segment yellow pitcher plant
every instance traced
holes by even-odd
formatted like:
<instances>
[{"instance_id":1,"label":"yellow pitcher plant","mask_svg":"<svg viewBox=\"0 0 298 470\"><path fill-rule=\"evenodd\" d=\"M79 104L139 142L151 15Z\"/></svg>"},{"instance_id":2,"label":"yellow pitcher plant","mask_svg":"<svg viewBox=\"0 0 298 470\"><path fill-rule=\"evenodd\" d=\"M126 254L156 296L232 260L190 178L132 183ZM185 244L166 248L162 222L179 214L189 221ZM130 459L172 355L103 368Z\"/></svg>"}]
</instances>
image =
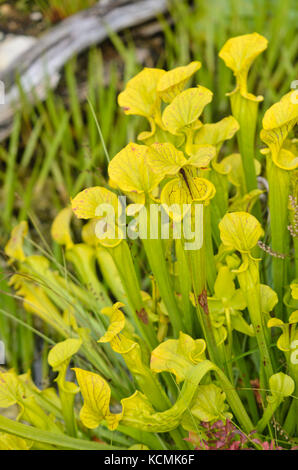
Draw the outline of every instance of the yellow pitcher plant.
<instances>
[{"instance_id":1,"label":"yellow pitcher plant","mask_svg":"<svg viewBox=\"0 0 298 470\"><path fill-rule=\"evenodd\" d=\"M220 108L212 123L207 118L211 103L218 103L217 97L205 85L199 60L167 70L147 67L129 79L117 99L124 114L137 116L144 121L143 132L131 136L124 147L117 148L96 182L85 188L77 184L66 207L61 207L52 223L50 232L54 249L39 248L31 235L34 229L25 219L16 224L4 249L9 269L9 285L15 289L15 297L25 314L19 320L1 307L0 312L30 328L47 347L42 359L56 387L36 387L28 370L18 375L17 369L0 368L0 407L14 413L14 420L0 415L0 449L71 449L192 450L209 446L213 434L226 433L219 444L226 448L266 448L274 437L276 447L290 448L297 445L298 341L297 235L298 213L297 175L298 167L297 139L298 105L290 90L260 116L260 104L266 91L253 89L248 78L251 67L261 53L266 57L267 39L256 32L227 39L218 56L233 73L236 83L233 91L226 90L231 106L231 115L223 116ZM264 147L259 149L255 140L258 129Z\"/></svg>"}]
</instances>

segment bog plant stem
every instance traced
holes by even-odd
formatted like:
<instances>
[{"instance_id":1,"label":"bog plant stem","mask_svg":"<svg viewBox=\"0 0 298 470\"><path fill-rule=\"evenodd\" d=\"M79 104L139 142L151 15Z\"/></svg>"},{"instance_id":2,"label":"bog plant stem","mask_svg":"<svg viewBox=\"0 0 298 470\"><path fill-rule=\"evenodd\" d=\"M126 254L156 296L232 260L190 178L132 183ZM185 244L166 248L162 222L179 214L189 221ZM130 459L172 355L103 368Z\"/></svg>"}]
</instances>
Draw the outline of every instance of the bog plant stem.
<instances>
[{"instance_id":1,"label":"bog plant stem","mask_svg":"<svg viewBox=\"0 0 298 470\"><path fill-rule=\"evenodd\" d=\"M154 348L158 344L156 334L150 319L147 313L142 299L138 280L129 248L125 240L123 240L118 246L111 248L107 248L107 249L111 255L118 270L128 301L133 316L132 319L137 328L146 341L150 349Z\"/></svg>"},{"instance_id":2,"label":"bog plant stem","mask_svg":"<svg viewBox=\"0 0 298 470\"><path fill-rule=\"evenodd\" d=\"M182 298L183 312L183 317L185 326L185 330L189 335L193 335L193 308L191 303L189 295L191 290L191 281L189 272L187 262L183 248L183 245L180 239L175 241L177 264L178 262L179 284Z\"/></svg>"},{"instance_id":3,"label":"bog plant stem","mask_svg":"<svg viewBox=\"0 0 298 470\"><path fill-rule=\"evenodd\" d=\"M215 170L211 168L210 175L210 180L214 185L216 189L215 195L210 206L205 209L210 213L212 232L212 237L217 247L220 245L220 237L218 225L221 219L227 211L228 207L228 185L227 176L220 174Z\"/></svg>"},{"instance_id":4,"label":"bog plant stem","mask_svg":"<svg viewBox=\"0 0 298 470\"><path fill-rule=\"evenodd\" d=\"M225 354L227 358L227 362L228 376L233 384L234 380L233 371L233 337L231 323L230 314L231 316L230 310L229 308L225 308L226 323L227 327L228 334L227 339L227 343L225 344L224 345L226 353Z\"/></svg>"},{"instance_id":5,"label":"bog plant stem","mask_svg":"<svg viewBox=\"0 0 298 470\"><path fill-rule=\"evenodd\" d=\"M69 436L73 437L77 437L77 428L74 410L74 403L75 395L70 393L68 393L61 387L59 387L59 396L61 401L62 411L65 423L66 428L66 432Z\"/></svg>"},{"instance_id":6,"label":"bog plant stem","mask_svg":"<svg viewBox=\"0 0 298 470\"><path fill-rule=\"evenodd\" d=\"M283 426L285 430L288 434L293 435L295 432L295 428L297 428L297 411L298 413L297 399L294 398L290 405L289 410L287 415Z\"/></svg>"},{"instance_id":7,"label":"bog plant stem","mask_svg":"<svg viewBox=\"0 0 298 470\"><path fill-rule=\"evenodd\" d=\"M204 235L206 254L206 274L208 289L212 295L214 291L214 286L216 278L216 268L214 255L211 224L211 219L210 206L206 206L204 209L205 213L204 222L205 226L204 227Z\"/></svg>"},{"instance_id":8,"label":"bog plant stem","mask_svg":"<svg viewBox=\"0 0 298 470\"><path fill-rule=\"evenodd\" d=\"M273 286L278 296L279 302L275 310L276 316L283 319L283 302L284 288L287 284L287 257L289 253L289 233L287 228L288 224L288 210L289 198L290 176L290 172L277 167L272 161L271 157L267 157L267 174L269 185L269 207L270 215L271 237L273 254L272 261L272 266Z\"/></svg>"},{"instance_id":9,"label":"bog plant stem","mask_svg":"<svg viewBox=\"0 0 298 470\"><path fill-rule=\"evenodd\" d=\"M249 408L250 413L252 417L254 423L257 423L259 416L257 407L255 397L249 378L249 372L247 362L245 358L241 357L236 360L239 369L240 377L243 382L245 390L243 390L243 394L244 394L247 400ZM234 335L233 347L236 356L240 356L241 354L239 339L237 335Z\"/></svg>"},{"instance_id":10,"label":"bog plant stem","mask_svg":"<svg viewBox=\"0 0 298 470\"><path fill-rule=\"evenodd\" d=\"M186 252L186 258L187 258L192 280L192 286L194 293L196 310L200 326L206 340L208 352L211 360L216 363L216 352L217 348L212 329L211 321L209 313L207 301L206 278L203 265L204 254L200 252L204 249L202 247L200 250L194 251L190 250Z\"/></svg>"},{"instance_id":11,"label":"bog plant stem","mask_svg":"<svg viewBox=\"0 0 298 470\"><path fill-rule=\"evenodd\" d=\"M286 352L287 361L291 377L295 380L295 388L292 399L284 424L284 428L289 435L295 435L295 431L298 432L298 422L297 418L298 414L298 368L297 364L291 364L290 354Z\"/></svg>"},{"instance_id":12,"label":"bog plant stem","mask_svg":"<svg viewBox=\"0 0 298 470\"><path fill-rule=\"evenodd\" d=\"M255 139L257 119L258 109L258 102L245 98L237 91L230 96L231 106L233 115L240 125L240 128L237 134L237 138L240 152L242 159L242 163L245 177L246 187L246 191L249 192L257 188L257 181L254 161L255 157ZM255 216L261 221L260 203L256 203L253 211Z\"/></svg>"},{"instance_id":13,"label":"bog plant stem","mask_svg":"<svg viewBox=\"0 0 298 470\"><path fill-rule=\"evenodd\" d=\"M166 307L174 332L174 336L178 337L180 331L183 331L183 325L182 316L177 304L177 301L175 297L174 291L164 253L163 241L160 237L160 225L158 228L157 238L151 238L150 228L151 230L150 221L150 203L148 202L146 206L146 211L141 211L140 217L140 223L146 223L147 231L147 237L142 240L147 259L158 286L161 297ZM147 223L144 218L144 217L146 217Z\"/></svg>"},{"instance_id":14,"label":"bog plant stem","mask_svg":"<svg viewBox=\"0 0 298 470\"><path fill-rule=\"evenodd\" d=\"M160 293L168 312L174 332L174 336L178 338L179 331L183 331L182 315L178 308L173 289L166 262L164 258L164 252L162 240L158 239L145 239L147 240L142 240L146 255L153 274L157 282Z\"/></svg>"},{"instance_id":15,"label":"bog plant stem","mask_svg":"<svg viewBox=\"0 0 298 470\"><path fill-rule=\"evenodd\" d=\"M235 416L246 433L250 433L254 428L254 427L235 389L231 382L227 378L219 367L215 367L214 369L219 379L222 388L226 394L229 404Z\"/></svg>"},{"instance_id":16,"label":"bog plant stem","mask_svg":"<svg viewBox=\"0 0 298 470\"><path fill-rule=\"evenodd\" d=\"M220 355L214 336L208 307L207 294L206 260L206 254L205 237L203 237L203 244L200 249L192 250L185 250L185 254L188 264L191 277L196 309L199 322L207 344L208 353L211 361L220 366L222 365L222 361ZM205 228L205 207L204 209L203 225Z\"/></svg>"},{"instance_id":17,"label":"bog plant stem","mask_svg":"<svg viewBox=\"0 0 298 470\"><path fill-rule=\"evenodd\" d=\"M267 342L267 337L264 322L264 316L262 315L260 299L260 284L258 266L258 261L249 259L247 268L242 271L238 272L238 278L240 286L245 296L250 317L256 336L261 358L261 363L264 369L266 380L266 385L268 389L269 378L273 375L273 368L270 354Z\"/></svg>"}]
</instances>

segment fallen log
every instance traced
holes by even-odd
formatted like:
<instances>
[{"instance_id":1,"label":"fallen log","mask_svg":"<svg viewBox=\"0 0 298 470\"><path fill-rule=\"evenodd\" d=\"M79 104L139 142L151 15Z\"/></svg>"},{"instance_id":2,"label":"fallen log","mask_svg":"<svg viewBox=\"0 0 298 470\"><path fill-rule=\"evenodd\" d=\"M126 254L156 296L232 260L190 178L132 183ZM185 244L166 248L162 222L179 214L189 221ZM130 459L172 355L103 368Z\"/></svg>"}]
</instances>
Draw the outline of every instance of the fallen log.
<instances>
[{"instance_id":1,"label":"fallen log","mask_svg":"<svg viewBox=\"0 0 298 470\"><path fill-rule=\"evenodd\" d=\"M37 98L44 99L48 88L54 88L59 80L59 71L69 59L91 46L103 42L109 35L109 31L118 32L127 28L139 25L152 19L158 14L167 11L167 0L101 0L93 7L78 13L66 19L42 35L33 46L22 54L4 71L0 75L0 79L5 85L5 103L0 105L0 140L4 138L9 132L15 111L20 105L18 80L28 100L33 101Z\"/></svg>"}]
</instances>

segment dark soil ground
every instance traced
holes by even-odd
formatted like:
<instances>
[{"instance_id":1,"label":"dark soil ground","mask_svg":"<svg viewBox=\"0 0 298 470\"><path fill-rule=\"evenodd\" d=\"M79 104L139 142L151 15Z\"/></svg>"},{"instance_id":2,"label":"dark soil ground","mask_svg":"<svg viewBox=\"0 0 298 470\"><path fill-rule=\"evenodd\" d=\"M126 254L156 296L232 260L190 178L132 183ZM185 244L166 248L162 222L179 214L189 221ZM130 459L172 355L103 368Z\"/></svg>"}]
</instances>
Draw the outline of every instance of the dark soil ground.
<instances>
[{"instance_id":1,"label":"dark soil ground","mask_svg":"<svg viewBox=\"0 0 298 470\"><path fill-rule=\"evenodd\" d=\"M27 9L18 7L18 2L14 1L8 2L0 2L0 31L5 34L21 34L28 35L37 36L48 28L50 24L44 17L37 9L33 9L30 11Z\"/></svg>"}]
</instances>

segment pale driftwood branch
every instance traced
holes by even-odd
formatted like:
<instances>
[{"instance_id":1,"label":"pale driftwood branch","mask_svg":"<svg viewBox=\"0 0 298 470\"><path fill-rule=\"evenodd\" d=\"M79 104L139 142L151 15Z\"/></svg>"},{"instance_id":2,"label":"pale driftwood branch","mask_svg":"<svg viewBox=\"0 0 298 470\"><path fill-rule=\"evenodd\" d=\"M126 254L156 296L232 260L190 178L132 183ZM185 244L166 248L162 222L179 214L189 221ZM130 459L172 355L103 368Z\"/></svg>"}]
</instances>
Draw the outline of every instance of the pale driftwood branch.
<instances>
[{"instance_id":1,"label":"pale driftwood branch","mask_svg":"<svg viewBox=\"0 0 298 470\"><path fill-rule=\"evenodd\" d=\"M15 111L19 104L19 88L16 83L16 77L18 77L22 88L29 100L33 100L36 96L44 100L48 86L55 87L59 80L59 72L65 63L73 56L81 52L92 45L102 43L109 35L109 31L118 32L126 28L139 25L153 18L167 9L167 0L102 0L93 7L70 17L51 29L42 36L35 45L23 54L4 72L0 73L0 78L5 84L5 104L0 106L0 138L4 136L11 123Z\"/></svg>"}]
</instances>

